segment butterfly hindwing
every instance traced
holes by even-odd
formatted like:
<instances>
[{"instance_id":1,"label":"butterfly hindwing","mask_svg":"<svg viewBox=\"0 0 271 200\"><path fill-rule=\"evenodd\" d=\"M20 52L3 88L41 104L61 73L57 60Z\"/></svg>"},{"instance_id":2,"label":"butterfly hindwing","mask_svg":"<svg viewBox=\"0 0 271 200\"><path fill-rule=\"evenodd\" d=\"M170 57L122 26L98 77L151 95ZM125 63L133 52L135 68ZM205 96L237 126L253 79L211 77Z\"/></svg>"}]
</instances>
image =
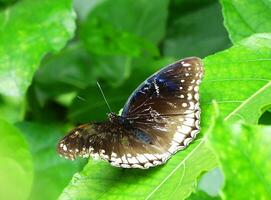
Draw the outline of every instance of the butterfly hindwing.
<instances>
[{"instance_id":1,"label":"butterfly hindwing","mask_svg":"<svg viewBox=\"0 0 271 200\"><path fill-rule=\"evenodd\" d=\"M153 140L150 134L145 133L138 129L134 129L128 130L121 126L115 125L108 121L104 122L86 124L78 127L73 130L59 142L58 151L61 155L69 159L75 159L77 156L84 157L92 156L94 158L100 158L110 162L114 166L126 168L148 168L148 167L164 163L166 161L165 158L169 158L170 154L168 153L164 153L161 147L158 147L152 144Z\"/></svg>"}]
</instances>

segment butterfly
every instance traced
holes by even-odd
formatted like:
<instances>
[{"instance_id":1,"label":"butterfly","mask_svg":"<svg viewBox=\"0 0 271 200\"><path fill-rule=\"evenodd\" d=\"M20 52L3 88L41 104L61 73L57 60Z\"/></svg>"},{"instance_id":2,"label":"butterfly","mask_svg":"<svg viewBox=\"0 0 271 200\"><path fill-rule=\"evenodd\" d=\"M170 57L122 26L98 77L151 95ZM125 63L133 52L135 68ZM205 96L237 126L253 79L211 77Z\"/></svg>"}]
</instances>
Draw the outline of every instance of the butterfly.
<instances>
[{"instance_id":1,"label":"butterfly","mask_svg":"<svg viewBox=\"0 0 271 200\"><path fill-rule=\"evenodd\" d=\"M145 80L131 95L128 99L120 115L110 112L108 115L108 120L101 122L93 122L81 125L75 128L71 131L58 143L57 147L58 153L68 159L74 159L79 156L84 157L90 156L108 161L112 166L126 168L138 168L145 169L159 165L164 164L172 155L188 146L190 142L194 140L200 129L199 85L203 75L203 63L201 59L196 57L190 57L178 61L163 68Z\"/></svg>"}]
</instances>

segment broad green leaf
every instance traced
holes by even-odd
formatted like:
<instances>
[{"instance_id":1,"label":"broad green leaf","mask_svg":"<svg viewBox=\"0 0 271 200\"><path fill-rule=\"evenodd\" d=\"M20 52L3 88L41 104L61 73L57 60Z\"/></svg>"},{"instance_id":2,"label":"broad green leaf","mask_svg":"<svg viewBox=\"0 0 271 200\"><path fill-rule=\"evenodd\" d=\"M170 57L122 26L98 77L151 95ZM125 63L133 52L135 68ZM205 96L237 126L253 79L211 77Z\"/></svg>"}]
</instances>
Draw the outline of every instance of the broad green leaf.
<instances>
[{"instance_id":1,"label":"broad green leaf","mask_svg":"<svg viewBox=\"0 0 271 200\"><path fill-rule=\"evenodd\" d=\"M60 197L60 199L124 199L183 199L188 196L189 196L196 184L196 179L203 171L207 171L213 168L216 164L215 157L205 145L204 140L198 139L185 151L180 152L169 160L167 164L163 166L154 168L147 170L131 169L125 170L112 167L106 163L102 162L96 162L91 159L82 172L75 174L70 184L66 188Z\"/></svg>"},{"instance_id":2,"label":"broad green leaf","mask_svg":"<svg viewBox=\"0 0 271 200\"><path fill-rule=\"evenodd\" d=\"M269 96L270 94L270 80L271 74L269 73L271 60L271 36L267 34L258 34L243 41L229 49L217 54L208 57L204 59L205 67L205 77L202 84L201 89L202 121L202 132L198 138L200 138L207 132L210 127L213 113L211 103L215 99L221 108L221 116L227 120L233 120L241 118L245 120L256 124L260 115L263 107L271 103ZM97 197L101 195L105 198L113 198L115 193L119 194L119 188L135 187L124 174L122 180L113 181L116 180L105 173L102 177L96 176L98 172L106 169L117 170L105 164L96 163L94 166L91 160L87 167L79 174L75 175L69 186L65 190L62 196L63 199L68 199L68 195L79 199L89 195ZM175 167L179 167L178 163L182 163L182 159L189 162L191 161L191 166L196 166L194 161L203 157L197 157L198 150L197 141L186 150L180 152L172 158L172 164L177 157L178 162L174 163ZM154 185L159 186L166 177L162 170L169 170L168 174L172 173L176 174L181 173L181 169L174 171L170 164L166 164L163 168L157 168L156 176L162 178L157 180ZM194 170L186 165L186 173L191 174L190 170L195 174L199 174L206 170L206 164L203 160L200 167ZM176 188L177 193L187 194L191 193L194 184L184 188L182 184ZM104 186L99 185L100 182L111 185L110 193L103 191ZM180 179L175 180L165 185L175 188L178 184ZM150 185L144 182L139 186L136 184L142 190L148 189ZM120 200L123 197L133 199L132 192L123 196L119 196ZM91 189L87 186L83 189L83 185L97 185L97 189ZM205 154L204 161L213 156L211 152ZM195 152L192 156L186 157L180 157L191 152ZM151 193L144 193L146 196L138 198L146 198ZM205 146L199 151L204 151L208 152ZM185 198L187 195L179 195L178 198ZM150 175L145 175L150 179L155 179ZM153 197L161 193L155 191ZM195 176L192 182L196 181L197 176ZM204 143L205 137L200 140Z\"/></svg>"},{"instance_id":3,"label":"broad green leaf","mask_svg":"<svg viewBox=\"0 0 271 200\"><path fill-rule=\"evenodd\" d=\"M222 7L223 7L224 23L229 33L229 35L233 43L235 43L240 40L252 35L256 33L260 33L271 32L271 0L261 0L257 1L253 0L248 0L244 1L240 0L220 0Z\"/></svg>"},{"instance_id":4,"label":"broad green leaf","mask_svg":"<svg viewBox=\"0 0 271 200\"><path fill-rule=\"evenodd\" d=\"M16 122L22 120L24 116L26 108L25 104L25 100L22 98L17 98L0 95L0 114L1 112L0 118L10 122Z\"/></svg>"},{"instance_id":5,"label":"broad green leaf","mask_svg":"<svg viewBox=\"0 0 271 200\"><path fill-rule=\"evenodd\" d=\"M65 118L65 107L61 105L56 103L56 102L49 99L49 95L41 90L34 84L33 84L29 87L27 95L28 108L27 116L26 114L27 119L34 119L37 121L41 121L44 123L50 123L58 121L63 121Z\"/></svg>"},{"instance_id":6,"label":"broad green leaf","mask_svg":"<svg viewBox=\"0 0 271 200\"><path fill-rule=\"evenodd\" d=\"M212 132L208 138L218 154L225 176L225 185L223 189L223 197L230 199L271 199L271 176L270 172L271 168L270 155L271 147L270 149L271 135L270 136L271 126L256 126L237 123L229 125L224 123L221 119L217 119L217 121Z\"/></svg>"},{"instance_id":7,"label":"broad green leaf","mask_svg":"<svg viewBox=\"0 0 271 200\"><path fill-rule=\"evenodd\" d=\"M45 200L56 199L62 191L69 181L74 173L81 169L82 164L83 163L79 161L75 162L68 161L62 158L57 154L56 149L56 145L58 141L63 135L65 131L61 129L55 125L45 125L37 123L27 122L21 122L16 125L22 132L30 145L30 149L32 154L35 174L31 193L29 199L34 199Z\"/></svg>"},{"instance_id":8,"label":"broad green leaf","mask_svg":"<svg viewBox=\"0 0 271 200\"><path fill-rule=\"evenodd\" d=\"M193 192L191 196L189 196L188 200L218 200L222 199L220 197L216 197L210 196L204 192L202 191L198 191L194 193Z\"/></svg>"},{"instance_id":9,"label":"broad green leaf","mask_svg":"<svg viewBox=\"0 0 271 200\"><path fill-rule=\"evenodd\" d=\"M89 53L90 53L93 72L105 80L109 79L108 83L112 85L119 85L130 76L133 59L140 56L156 56L159 54L158 49L156 46L165 34L168 0L159 0L154 3L147 0L136 1L130 0L118 0L114 1L106 0L99 3L92 9L87 18L87 19L82 22L82 27L80 30L80 38L82 43Z\"/></svg>"},{"instance_id":10,"label":"broad green leaf","mask_svg":"<svg viewBox=\"0 0 271 200\"><path fill-rule=\"evenodd\" d=\"M173 22L174 24L174 19L177 18L182 15L187 15L185 14L193 12L196 10L209 5L217 1L218 0L189 0L191 1L183 0L172 0L170 1L169 10L169 18L168 22L169 24Z\"/></svg>"},{"instance_id":11,"label":"broad green leaf","mask_svg":"<svg viewBox=\"0 0 271 200\"><path fill-rule=\"evenodd\" d=\"M73 0L73 2L74 8L77 14L79 20L83 21L84 20L85 20L89 12L97 6L97 4L101 3L105 0Z\"/></svg>"},{"instance_id":12,"label":"broad green leaf","mask_svg":"<svg viewBox=\"0 0 271 200\"><path fill-rule=\"evenodd\" d=\"M203 115L208 115L208 107L212 107L210 103L214 98L219 105L222 117L226 119L242 119L249 123L257 124L259 118L263 112L262 108L266 107L271 105L271 72L271 34L257 34L240 42L227 50L208 57L204 59L205 65L205 77L201 87L202 89L202 103L204 112ZM204 119L208 119L211 117L207 117Z\"/></svg>"},{"instance_id":13,"label":"broad green leaf","mask_svg":"<svg viewBox=\"0 0 271 200\"><path fill-rule=\"evenodd\" d=\"M31 188L33 180L33 170L31 154L30 154L28 146L25 140L20 131L10 124L0 119L0 173L0 199L9 199L24 200L28 198Z\"/></svg>"},{"instance_id":14,"label":"broad green leaf","mask_svg":"<svg viewBox=\"0 0 271 200\"><path fill-rule=\"evenodd\" d=\"M92 84L96 84L96 76L92 73L92 69L89 65L89 56L79 44L75 43L70 45L55 55L49 56L45 59L43 61L34 78L35 87L39 88L43 92L47 94L48 96L53 97L70 92L76 91L80 89L85 89L88 85ZM58 73L56 77L56 67L57 66Z\"/></svg>"},{"instance_id":15,"label":"broad green leaf","mask_svg":"<svg viewBox=\"0 0 271 200\"><path fill-rule=\"evenodd\" d=\"M181 58L189 56L194 56L203 57L224 49L230 46L230 42L228 38L226 30L223 25L223 20L219 4L215 2L208 5L198 3L202 6L188 13L185 12L185 6L184 8L180 6L176 14L173 12L171 19L168 29L168 33L166 38L164 42L163 49L164 54L168 56L173 56L177 58ZM188 1L192 4L192 2Z\"/></svg>"},{"instance_id":16,"label":"broad green leaf","mask_svg":"<svg viewBox=\"0 0 271 200\"><path fill-rule=\"evenodd\" d=\"M161 40L165 33L165 29L166 23L168 0L158 0L155 4L149 1L145 0L141 0L136 2L131 0L117 0L115 1L105 0L97 4L97 6L90 11L88 18L85 23L86 26L90 23L100 22L101 24L100 28L104 25L110 25L119 31L130 33L140 36L151 41L156 44ZM158 11L160 15L155 15ZM89 37L95 37L90 35Z\"/></svg>"},{"instance_id":17,"label":"broad green leaf","mask_svg":"<svg viewBox=\"0 0 271 200\"><path fill-rule=\"evenodd\" d=\"M19 0L0 0L0 9L3 7L10 6L17 1Z\"/></svg>"},{"instance_id":18,"label":"broad green leaf","mask_svg":"<svg viewBox=\"0 0 271 200\"><path fill-rule=\"evenodd\" d=\"M31 82L33 75L39 64L43 56L49 52L55 52L62 48L73 35L75 28L75 15L72 9L71 1L65 0L52 1L48 0L41 1L21 0L12 6L0 11L0 93L8 96L16 96L16 97L24 95ZM30 9L37 12L30 12Z\"/></svg>"}]
</instances>

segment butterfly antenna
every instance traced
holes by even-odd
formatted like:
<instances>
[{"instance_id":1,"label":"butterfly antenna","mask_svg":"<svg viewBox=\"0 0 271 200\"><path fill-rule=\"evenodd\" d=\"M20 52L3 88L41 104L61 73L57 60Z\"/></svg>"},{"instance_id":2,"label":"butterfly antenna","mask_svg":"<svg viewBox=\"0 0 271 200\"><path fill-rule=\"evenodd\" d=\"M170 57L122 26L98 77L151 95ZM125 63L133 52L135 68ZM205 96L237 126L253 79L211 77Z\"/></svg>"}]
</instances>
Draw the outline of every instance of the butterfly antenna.
<instances>
[{"instance_id":1,"label":"butterfly antenna","mask_svg":"<svg viewBox=\"0 0 271 200\"><path fill-rule=\"evenodd\" d=\"M97 85L105 101L110 112L112 112L112 111L105 96L101 87L99 83L97 81Z\"/></svg>"},{"instance_id":2,"label":"butterfly antenna","mask_svg":"<svg viewBox=\"0 0 271 200\"><path fill-rule=\"evenodd\" d=\"M78 95L75 97L79 99L79 100L86 101L86 99Z\"/></svg>"}]
</instances>

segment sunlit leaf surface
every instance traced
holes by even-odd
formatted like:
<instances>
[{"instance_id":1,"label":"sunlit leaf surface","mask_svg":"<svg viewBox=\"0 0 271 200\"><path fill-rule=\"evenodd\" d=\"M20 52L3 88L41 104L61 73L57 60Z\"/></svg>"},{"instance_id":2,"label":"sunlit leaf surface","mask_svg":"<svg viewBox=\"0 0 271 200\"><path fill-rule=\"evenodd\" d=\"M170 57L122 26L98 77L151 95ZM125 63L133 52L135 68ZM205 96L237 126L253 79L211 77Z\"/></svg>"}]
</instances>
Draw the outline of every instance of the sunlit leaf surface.
<instances>
[{"instance_id":1,"label":"sunlit leaf surface","mask_svg":"<svg viewBox=\"0 0 271 200\"><path fill-rule=\"evenodd\" d=\"M232 124L225 124L221 119L217 119L212 134L209 135L209 140L216 151L220 159L225 178L225 182L223 190L223 196L226 198L249 199L271 199L271 187L270 189L271 179L270 173L271 166L270 157L271 127L269 126L265 127L239 124L240 123Z\"/></svg>"},{"instance_id":2,"label":"sunlit leaf surface","mask_svg":"<svg viewBox=\"0 0 271 200\"><path fill-rule=\"evenodd\" d=\"M0 120L0 138L1 136L0 145L0 192L0 199L9 199L26 200L28 197L31 190L33 179L33 170L32 159L27 143L25 139L21 134L21 132L12 125L8 123L3 120Z\"/></svg>"},{"instance_id":3,"label":"sunlit leaf surface","mask_svg":"<svg viewBox=\"0 0 271 200\"><path fill-rule=\"evenodd\" d=\"M223 13L226 27L229 33L231 40L235 43L240 40L252 35L256 33L265 33L271 32L271 0L258 0L260 1L249 0L243 1L239 0L220 0L221 4L223 8Z\"/></svg>"},{"instance_id":4,"label":"sunlit leaf surface","mask_svg":"<svg viewBox=\"0 0 271 200\"><path fill-rule=\"evenodd\" d=\"M67 0L49 1L51 0L38 1L24 0L16 2L13 6L6 8L0 12L0 93L10 96L20 97L24 95L41 60L48 52L55 52L62 48L73 35L75 28L75 14L71 6L71 2ZM30 9L37 12L30 12Z\"/></svg>"},{"instance_id":5,"label":"sunlit leaf surface","mask_svg":"<svg viewBox=\"0 0 271 200\"><path fill-rule=\"evenodd\" d=\"M31 192L29 198L34 200L39 199L41 200L56 199L62 191L63 187L67 184L72 176L76 171L80 170L83 163L81 162L73 162L66 160L62 159L57 153L55 147L58 140L62 137L62 133L64 129L56 125L46 125L37 123L29 122L21 122L16 125L21 131L27 140L29 144L33 159L34 172L35 174ZM51 192L44 192L44 188L46 188L46 190Z\"/></svg>"}]
</instances>

